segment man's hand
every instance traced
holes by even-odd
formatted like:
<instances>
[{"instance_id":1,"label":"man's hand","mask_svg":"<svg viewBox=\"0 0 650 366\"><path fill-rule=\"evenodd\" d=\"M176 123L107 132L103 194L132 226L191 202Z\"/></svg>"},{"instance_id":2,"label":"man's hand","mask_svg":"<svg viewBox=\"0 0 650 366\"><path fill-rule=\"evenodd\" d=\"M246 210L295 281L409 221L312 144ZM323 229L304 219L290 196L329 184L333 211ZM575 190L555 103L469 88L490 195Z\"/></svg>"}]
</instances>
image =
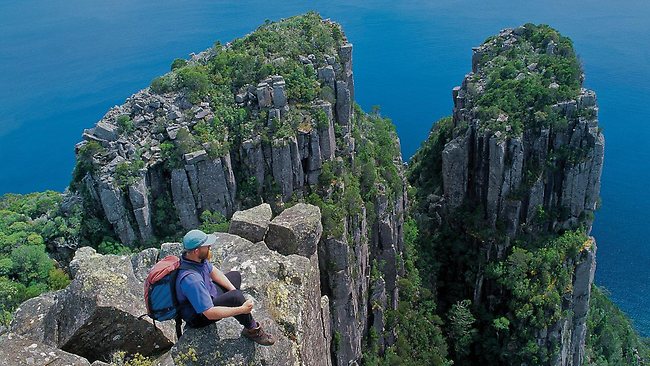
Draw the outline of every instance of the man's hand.
<instances>
[{"instance_id":1,"label":"man's hand","mask_svg":"<svg viewBox=\"0 0 650 366\"><path fill-rule=\"evenodd\" d=\"M246 300L244 304L242 304L240 308L242 309L242 314L250 314L253 308L253 302L250 298L249 300Z\"/></svg>"}]
</instances>

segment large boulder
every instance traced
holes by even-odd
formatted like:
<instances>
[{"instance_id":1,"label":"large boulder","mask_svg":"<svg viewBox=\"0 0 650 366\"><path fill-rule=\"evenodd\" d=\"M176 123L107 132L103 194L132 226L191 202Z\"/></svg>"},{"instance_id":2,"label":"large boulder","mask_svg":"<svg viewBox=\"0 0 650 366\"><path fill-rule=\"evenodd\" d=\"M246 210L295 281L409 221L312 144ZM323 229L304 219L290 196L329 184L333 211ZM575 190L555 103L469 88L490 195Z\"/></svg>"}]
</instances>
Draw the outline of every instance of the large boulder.
<instances>
[{"instance_id":1,"label":"large boulder","mask_svg":"<svg viewBox=\"0 0 650 366\"><path fill-rule=\"evenodd\" d=\"M229 233L242 237L255 243L256 242L263 241L272 217L272 213L270 205L267 202L258 206L242 211L235 212L232 217L229 228Z\"/></svg>"},{"instance_id":2,"label":"large boulder","mask_svg":"<svg viewBox=\"0 0 650 366\"><path fill-rule=\"evenodd\" d=\"M215 233L218 242L213 248L213 264L224 272L236 270L242 273L242 292L254 301L253 317L263 324L265 329L277 337L277 343L270 347L260 346L240 336L242 326L233 318L224 319L204 328L186 330L161 364L166 365L181 365L188 360L192 360L194 365L301 365L330 366L329 318L323 321L323 314L328 312L327 298L321 298L318 265L304 257L296 255L285 256L269 249L263 242L253 243L238 236L226 233Z\"/></svg>"},{"instance_id":3,"label":"large boulder","mask_svg":"<svg viewBox=\"0 0 650 366\"><path fill-rule=\"evenodd\" d=\"M299 203L285 210L279 215L271 221L265 241L270 248L286 255L295 254L310 257L315 253L323 230L320 209L316 206L307 204Z\"/></svg>"},{"instance_id":4,"label":"large boulder","mask_svg":"<svg viewBox=\"0 0 650 366\"><path fill-rule=\"evenodd\" d=\"M160 323L155 328L150 318L138 318L146 312L143 297L143 280L146 275L146 268L155 263L155 250L148 250L132 258L128 256L100 255L90 248L86 247L78 250L70 266L74 278L72 282L65 290L43 295L22 304L15 314L11 327L11 331L37 342L41 342L84 357L90 360L106 359L116 350L145 355L157 354L172 346L175 338L172 322Z\"/></svg>"},{"instance_id":5,"label":"large boulder","mask_svg":"<svg viewBox=\"0 0 650 366\"><path fill-rule=\"evenodd\" d=\"M91 366L90 362L84 358L32 340L14 333L10 333L0 336L0 366L35 365L33 366L48 365L85 366Z\"/></svg>"}]
</instances>

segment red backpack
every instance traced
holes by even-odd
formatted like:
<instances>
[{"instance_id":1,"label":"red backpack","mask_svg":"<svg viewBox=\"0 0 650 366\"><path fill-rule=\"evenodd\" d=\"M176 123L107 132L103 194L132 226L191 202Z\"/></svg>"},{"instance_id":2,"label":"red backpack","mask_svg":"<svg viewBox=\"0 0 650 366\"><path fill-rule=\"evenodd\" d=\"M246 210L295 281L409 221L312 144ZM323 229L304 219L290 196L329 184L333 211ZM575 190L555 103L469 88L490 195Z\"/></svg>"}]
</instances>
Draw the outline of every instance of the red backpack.
<instances>
[{"instance_id":1,"label":"red backpack","mask_svg":"<svg viewBox=\"0 0 650 366\"><path fill-rule=\"evenodd\" d=\"M154 320L154 328L156 320L161 321L175 319L176 323L176 333L179 339L182 333L181 328L181 315L176 295L176 282L179 271L180 264L180 260L177 256L169 255L155 264L148 274L147 278L144 283L144 298L147 309L147 313L139 317L148 316ZM185 277L191 271L183 270L181 276Z\"/></svg>"}]
</instances>

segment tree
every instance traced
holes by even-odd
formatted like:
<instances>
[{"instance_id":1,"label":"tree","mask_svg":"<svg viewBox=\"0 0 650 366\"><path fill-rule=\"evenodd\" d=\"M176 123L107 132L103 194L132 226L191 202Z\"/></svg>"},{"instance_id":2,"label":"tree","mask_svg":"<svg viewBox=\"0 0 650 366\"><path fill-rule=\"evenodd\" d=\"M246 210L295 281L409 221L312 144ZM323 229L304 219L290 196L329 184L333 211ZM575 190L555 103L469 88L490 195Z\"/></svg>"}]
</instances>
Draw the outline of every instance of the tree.
<instances>
[{"instance_id":1,"label":"tree","mask_svg":"<svg viewBox=\"0 0 650 366\"><path fill-rule=\"evenodd\" d=\"M46 254L44 245L21 245L13 250L11 254L11 259L13 263L12 273L23 285L28 286L46 282L49 276L49 272L53 267L53 262Z\"/></svg>"},{"instance_id":2,"label":"tree","mask_svg":"<svg viewBox=\"0 0 650 366\"><path fill-rule=\"evenodd\" d=\"M470 354L470 347L476 334L476 330L472 327L476 320L470 309L472 300L466 299L453 304L448 313L448 327L449 337L452 343L454 351L456 355L456 359L462 359Z\"/></svg>"}]
</instances>

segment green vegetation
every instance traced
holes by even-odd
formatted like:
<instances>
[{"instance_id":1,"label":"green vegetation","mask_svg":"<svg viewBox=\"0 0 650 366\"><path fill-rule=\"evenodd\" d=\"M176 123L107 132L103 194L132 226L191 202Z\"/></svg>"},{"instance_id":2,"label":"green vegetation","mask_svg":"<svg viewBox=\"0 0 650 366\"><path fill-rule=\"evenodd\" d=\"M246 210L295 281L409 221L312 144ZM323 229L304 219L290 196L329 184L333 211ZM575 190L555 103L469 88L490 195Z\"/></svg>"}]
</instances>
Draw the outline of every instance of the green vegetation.
<instances>
[{"instance_id":1,"label":"green vegetation","mask_svg":"<svg viewBox=\"0 0 650 366\"><path fill-rule=\"evenodd\" d=\"M128 115L120 115L116 120L118 126L118 130L120 134L130 134L135 131L135 127L134 123Z\"/></svg>"},{"instance_id":2,"label":"green vegetation","mask_svg":"<svg viewBox=\"0 0 650 366\"><path fill-rule=\"evenodd\" d=\"M187 65L187 60L178 58L174 60L171 65L171 71L181 68Z\"/></svg>"},{"instance_id":3,"label":"green vegetation","mask_svg":"<svg viewBox=\"0 0 650 366\"><path fill-rule=\"evenodd\" d=\"M558 102L576 98L580 91L582 70L573 48L571 40L546 25L525 24L521 35L516 43L505 45L503 38L499 36L490 38L483 44L484 51L478 65L479 73L473 78L476 83L479 78L487 80L483 92L475 97L478 110L478 116L484 123L483 128L493 131L501 131L513 135L521 135L525 127L531 125L540 125L561 128L567 121L551 109L552 105ZM547 55L546 50L551 41L556 45L553 53ZM470 84L467 89L472 90L476 89L476 84ZM499 117L503 115L507 116L507 120Z\"/></svg>"},{"instance_id":4,"label":"green vegetation","mask_svg":"<svg viewBox=\"0 0 650 366\"><path fill-rule=\"evenodd\" d=\"M144 167L144 163L141 159L137 158L131 162L129 161L125 161L118 164L115 169L114 177L118 186L123 189L127 189L131 185L135 184L137 180L140 176L140 170Z\"/></svg>"},{"instance_id":5,"label":"green vegetation","mask_svg":"<svg viewBox=\"0 0 650 366\"><path fill-rule=\"evenodd\" d=\"M212 212L206 209L201 215L200 219L201 223L200 230L201 230L207 233L222 232L228 232L229 226L229 222L224 215L219 212Z\"/></svg>"},{"instance_id":6,"label":"green vegetation","mask_svg":"<svg viewBox=\"0 0 650 366\"><path fill-rule=\"evenodd\" d=\"M417 259L417 251L415 245L418 235L417 225L413 219L407 219L404 224L404 237L405 249L404 256L406 277L399 279L400 302L396 311L386 309L387 317L386 329L397 331L397 339L395 344L387 348L382 355L377 344L377 334L372 331L366 345L363 357L363 365L369 366L434 365L452 365L447 359L447 346L441 328L442 320L436 313L437 305L432 292L422 285L419 272L415 264Z\"/></svg>"},{"instance_id":7,"label":"green vegetation","mask_svg":"<svg viewBox=\"0 0 650 366\"><path fill-rule=\"evenodd\" d=\"M152 224L155 232L161 241L169 240L173 241L178 240L178 234L183 231L177 212L170 194L167 191L167 193L156 198L153 203L152 212Z\"/></svg>"},{"instance_id":8,"label":"green vegetation","mask_svg":"<svg viewBox=\"0 0 650 366\"><path fill-rule=\"evenodd\" d=\"M152 366L155 364L155 360L144 356L138 353L134 355L129 355L123 351L118 351L111 354L110 365L115 366Z\"/></svg>"},{"instance_id":9,"label":"green vegetation","mask_svg":"<svg viewBox=\"0 0 650 366\"><path fill-rule=\"evenodd\" d=\"M562 301L563 297L572 292L572 279L574 268L565 264L571 261L579 261L580 252L592 244L586 236L583 229L577 229L540 243L520 242L524 247L515 245L506 259L489 263L486 272L486 277L495 281L503 290L501 304L505 312L491 312L486 319L492 322L492 328L483 332L483 345L489 339L494 339L496 344L491 344L501 351L500 362L527 362L534 364L547 364L557 350L541 348L534 342L539 329L549 329L556 323L569 315L563 310ZM499 320L495 327L494 320ZM506 321L509 326L504 328Z\"/></svg>"},{"instance_id":10,"label":"green vegetation","mask_svg":"<svg viewBox=\"0 0 650 366\"><path fill-rule=\"evenodd\" d=\"M647 365L650 361L650 340L641 338L635 331L629 319L608 297L604 289L593 286L591 294L590 307L587 321L588 331L586 346L585 365L592 366L635 365L633 366Z\"/></svg>"},{"instance_id":11,"label":"green vegetation","mask_svg":"<svg viewBox=\"0 0 650 366\"><path fill-rule=\"evenodd\" d=\"M51 191L22 195L8 194L0 197L0 325L7 326L11 319L10 313L21 303L44 292L64 288L69 282L68 277L46 253L46 246L56 246L56 243L65 241L76 236L79 230L78 210L66 213L61 212L62 194Z\"/></svg>"},{"instance_id":12,"label":"green vegetation","mask_svg":"<svg viewBox=\"0 0 650 366\"><path fill-rule=\"evenodd\" d=\"M342 40L341 32L337 25L323 22L318 14L312 12L305 15L293 17L279 22L268 22L246 37L233 41L229 47L224 47L217 43L214 48L216 55L204 65L189 63L180 59L174 61L171 68L173 72L153 80L150 88L156 93L185 90L192 102L224 94L224 85L232 104L232 92L247 84L256 85L260 81L270 75L282 75L287 83L287 94L289 99L299 102L309 102L319 95L320 89L314 66L304 65L299 61L299 56L314 54L319 65L325 63L324 54L337 55L337 47Z\"/></svg>"},{"instance_id":13,"label":"green vegetation","mask_svg":"<svg viewBox=\"0 0 650 366\"><path fill-rule=\"evenodd\" d=\"M72 180L70 184L71 190L78 191L82 180L87 173L93 173L96 168L93 162L94 157L105 154L106 150L97 141L89 141L80 148L77 154L77 160L72 176Z\"/></svg>"}]
</instances>

